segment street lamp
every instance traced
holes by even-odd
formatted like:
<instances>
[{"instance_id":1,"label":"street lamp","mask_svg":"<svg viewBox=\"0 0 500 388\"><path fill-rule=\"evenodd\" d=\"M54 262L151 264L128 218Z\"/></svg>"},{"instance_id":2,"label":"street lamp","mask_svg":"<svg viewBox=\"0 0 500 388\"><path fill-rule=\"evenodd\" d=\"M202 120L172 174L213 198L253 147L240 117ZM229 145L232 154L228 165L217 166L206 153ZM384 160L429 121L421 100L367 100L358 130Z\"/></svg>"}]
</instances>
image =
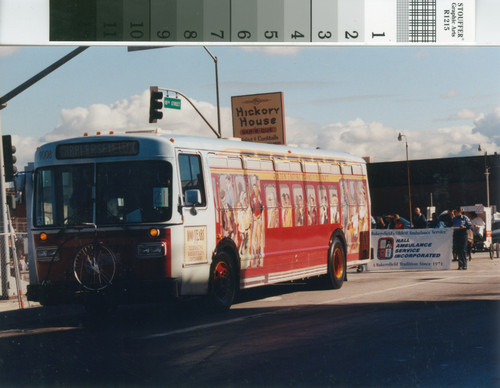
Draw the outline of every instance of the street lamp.
<instances>
[{"instance_id":1,"label":"street lamp","mask_svg":"<svg viewBox=\"0 0 500 388\"><path fill-rule=\"evenodd\" d=\"M406 155L407 169L408 189L409 198L410 222L410 227L414 226L413 225L412 218L412 211L411 194L410 173L409 161L408 154L408 144L406 135L404 135L400 132L399 131L398 137L398 141L403 141L403 136L406 144Z\"/></svg>"},{"instance_id":2,"label":"street lamp","mask_svg":"<svg viewBox=\"0 0 500 388\"><path fill-rule=\"evenodd\" d=\"M216 88L217 108L218 130L219 136L217 137L221 138L222 137L221 130L220 107L219 84L218 69L218 58L212 54L206 46L203 46L206 51L210 56L213 60L215 65Z\"/></svg>"},{"instance_id":3,"label":"street lamp","mask_svg":"<svg viewBox=\"0 0 500 388\"><path fill-rule=\"evenodd\" d=\"M490 193L489 186L489 177L490 173L489 168L487 165L487 151L484 151L484 160L485 168L486 184L487 205L487 207L490 207L490 198L489 191ZM481 152L483 151L481 147L481 145L478 146L478 151Z\"/></svg>"}]
</instances>

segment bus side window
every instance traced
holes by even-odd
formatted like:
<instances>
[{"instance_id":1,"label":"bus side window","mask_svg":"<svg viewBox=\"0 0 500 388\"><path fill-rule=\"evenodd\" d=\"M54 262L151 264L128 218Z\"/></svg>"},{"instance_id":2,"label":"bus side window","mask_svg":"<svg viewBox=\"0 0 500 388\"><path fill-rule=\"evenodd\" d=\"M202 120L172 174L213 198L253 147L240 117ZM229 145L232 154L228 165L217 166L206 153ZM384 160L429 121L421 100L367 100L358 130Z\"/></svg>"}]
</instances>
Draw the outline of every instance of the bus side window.
<instances>
[{"instance_id":1,"label":"bus side window","mask_svg":"<svg viewBox=\"0 0 500 388\"><path fill-rule=\"evenodd\" d=\"M206 201L202 168L200 155L190 154L179 154L178 161L179 159L179 165L181 180L183 199L185 203L185 196L186 190L191 190L196 189L200 191L201 195L201 202L199 206L206 206Z\"/></svg>"}]
</instances>

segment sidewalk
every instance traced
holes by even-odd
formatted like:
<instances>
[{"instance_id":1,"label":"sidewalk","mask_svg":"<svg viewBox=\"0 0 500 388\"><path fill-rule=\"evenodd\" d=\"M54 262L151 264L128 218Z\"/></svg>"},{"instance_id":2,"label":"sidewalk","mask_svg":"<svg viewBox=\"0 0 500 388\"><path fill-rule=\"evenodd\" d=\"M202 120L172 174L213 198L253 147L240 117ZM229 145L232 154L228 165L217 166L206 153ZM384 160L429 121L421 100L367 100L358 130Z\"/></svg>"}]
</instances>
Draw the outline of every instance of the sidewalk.
<instances>
[{"instance_id":1,"label":"sidewalk","mask_svg":"<svg viewBox=\"0 0 500 388\"><path fill-rule=\"evenodd\" d=\"M0 300L0 313L10 311L16 310L20 309L19 304L17 297L11 297L10 299L6 300ZM24 294L23 298L24 304L24 309L38 307L40 307L40 304L36 302L28 302L26 297Z\"/></svg>"}]
</instances>

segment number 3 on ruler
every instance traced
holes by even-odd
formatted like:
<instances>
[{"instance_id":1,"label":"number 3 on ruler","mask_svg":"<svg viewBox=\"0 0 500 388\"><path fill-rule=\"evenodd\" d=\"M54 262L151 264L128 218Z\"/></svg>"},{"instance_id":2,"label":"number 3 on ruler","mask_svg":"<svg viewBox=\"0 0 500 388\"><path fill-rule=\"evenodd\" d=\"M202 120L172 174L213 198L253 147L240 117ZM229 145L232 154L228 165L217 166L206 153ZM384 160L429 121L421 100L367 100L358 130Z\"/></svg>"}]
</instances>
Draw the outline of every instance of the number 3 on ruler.
<instances>
[{"instance_id":1,"label":"number 3 on ruler","mask_svg":"<svg viewBox=\"0 0 500 388\"><path fill-rule=\"evenodd\" d=\"M325 31L319 31L318 33L318 37L321 39L328 39L332 37L332 33L329 31L323 32Z\"/></svg>"}]
</instances>

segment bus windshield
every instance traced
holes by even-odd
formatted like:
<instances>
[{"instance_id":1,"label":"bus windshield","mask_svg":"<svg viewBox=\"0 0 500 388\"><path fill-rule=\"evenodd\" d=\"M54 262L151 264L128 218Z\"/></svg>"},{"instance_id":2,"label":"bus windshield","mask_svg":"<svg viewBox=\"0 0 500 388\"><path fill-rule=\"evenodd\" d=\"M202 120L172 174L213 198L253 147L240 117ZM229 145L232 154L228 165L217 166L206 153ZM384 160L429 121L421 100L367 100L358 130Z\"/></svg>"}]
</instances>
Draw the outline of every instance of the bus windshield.
<instances>
[{"instance_id":1,"label":"bus windshield","mask_svg":"<svg viewBox=\"0 0 500 388\"><path fill-rule=\"evenodd\" d=\"M172 168L170 163L162 161L133 161L131 162L87 164L44 167L37 170L35 175L34 222L36 226L47 227L61 227L65 225L77 225L94 222L98 225L110 225L169 221L172 213Z\"/></svg>"}]
</instances>

